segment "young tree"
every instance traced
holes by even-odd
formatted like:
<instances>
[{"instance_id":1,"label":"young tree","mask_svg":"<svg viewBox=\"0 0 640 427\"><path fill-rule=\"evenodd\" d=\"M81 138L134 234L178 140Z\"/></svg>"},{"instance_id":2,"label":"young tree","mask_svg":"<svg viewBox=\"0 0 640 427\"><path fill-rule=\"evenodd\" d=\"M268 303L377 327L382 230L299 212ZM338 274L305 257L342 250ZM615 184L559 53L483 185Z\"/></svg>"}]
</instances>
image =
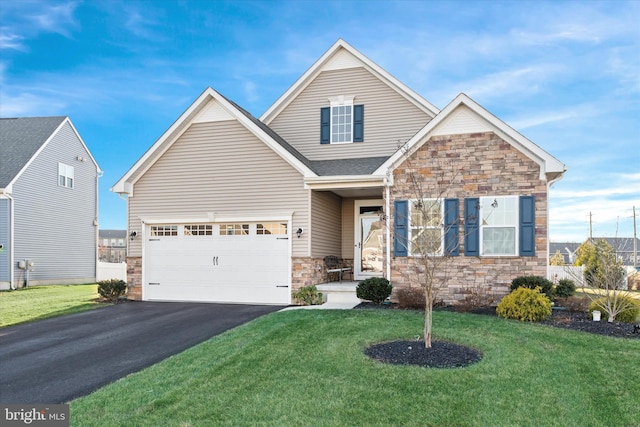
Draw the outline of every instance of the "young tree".
<instances>
[{"instance_id":1,"label":"young tree","mask_svg":"<svg viewBox=\"0 0 640 427\"><path fill-rule=\"evenodd\" d=\"M606 242L606 240L602 239L595 242L587 241L580 246L577 251L576 265L584 267L583 291L591 300L603 298L602 306L607 315L608 321L613 322L617 315L634 307L626 289L624 268L613 247Z\"/></svg>"},{"instance_id":2,"label":"young tree","mask_svg":"<svg viewBox=\"0 0 640 427\"><path fill-rule=\"evenodd\" d=\"M566 263L564 263L564 258L560 251L556 250L555 254L549 259L549 265L554 266L562 266Z\"/></svg>"},{"instance_id":3,"label":"young tree","mask_svg":"<svg viewBox=\"0 0 640 427\"><path fill-rule=\"evenodd\" d=\"M405 219L411 229L404 241L396 236L396 241L403 246L415 266L408 268L406 274L415 276L410 280L421 285L425 298L425 318L423 331L426 348L432 348L432 316L434 303L437 299L438 292L446 283L448 279L447 265L453 254L459 250L459 223L457 197L454 204L447 203L446 196L453 197L452 183L457 181L458 173L452 162L444 160L433 160L438 165L434 167L415 167L412 158L405 153L405 173L409 190L412 197L408 204Z\"/></svg>"}]
</instances>

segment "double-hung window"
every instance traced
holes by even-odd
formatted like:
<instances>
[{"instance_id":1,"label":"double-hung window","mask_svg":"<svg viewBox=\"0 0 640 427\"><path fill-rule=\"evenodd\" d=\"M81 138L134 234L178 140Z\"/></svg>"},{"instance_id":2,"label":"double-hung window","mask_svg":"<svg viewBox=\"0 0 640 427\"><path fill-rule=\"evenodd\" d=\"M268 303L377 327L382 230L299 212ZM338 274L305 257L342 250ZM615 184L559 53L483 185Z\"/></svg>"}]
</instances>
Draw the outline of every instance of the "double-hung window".
<instances>
[{"instance_id":1,"label":"double-hung window","mask_svg":"<svg viewBox=\"0 0 640 427\"><path fill-rule=\"evenodd\" d=\"M414 256L441 255L444 237L443 216L442 199L423 199L410 201L409 224L409 253Z\"/></svg>"},{"instance_id":2,"label":"double-hung window","mask_svg":"<svg viewBox=\"0 0 640 427\"><path fill-rule=\"evenodd\" d=\"M321 108L321 144L341 144L357 142L363 142L363 129L364 109L364 105L353 105L354 97L350 96L329 97L330 107Z\"/></svg>"},{"instance_id":3,"label":"double-hung window","mask_svg":"<svg viewBox=\"0 0 640 427\"><path fill-rule=\"evenodd\" d=\"M504 196L500 197L480 197L480 227L481 255L517 255L518 247L518 223L519 219L518 200L518 196Z\"/></svg>"},{"instance_id":4,"label":"double-hung window","mask_svg":"<svg viewBox=\"0 0 640 427\"><path fill-rule=\"evenodd\" d=\"M73 188L74 182L74 167L70 166L63 163L58 163L58 185L69 188Z\"/></svg>"}]
</instances>

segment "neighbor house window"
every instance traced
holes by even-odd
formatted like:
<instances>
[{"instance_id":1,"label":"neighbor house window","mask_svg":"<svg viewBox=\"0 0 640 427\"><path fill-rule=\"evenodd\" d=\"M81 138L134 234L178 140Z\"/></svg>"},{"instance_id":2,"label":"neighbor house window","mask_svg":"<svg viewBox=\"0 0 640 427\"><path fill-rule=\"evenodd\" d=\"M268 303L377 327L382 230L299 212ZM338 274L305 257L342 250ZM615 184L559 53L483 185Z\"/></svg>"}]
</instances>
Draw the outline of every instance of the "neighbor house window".
<instances>
[{"instance_id":1,"label":"neighbor house window","mask_svg":"<svg viewBox=\"0 0 640 427\"><path fill-rule=\"evenodd\" d=\"M359 142L363 142L363 122L364 114L363 105L353 105L354 97L340 96L330 98L330 107L321 108L321 144L337 144Z\"/></svg>"},{"instance_id":2,"label":"neighbor house window","mask_svg":"<svg viewBox=\"0 0 640 427\"><path fill-rule=\"evenodd\" d=\"M156 226L151 226L151 236L177 236L178 234L178 229L177 225L158 225Z\"/></svg>"},{"instance_id":3,"label":"neighbor house window","mask_svg":"<svg viewBox=\"0 0 640 427\"><path fill-rule=\"evenodd\" d=\"M58 163L58 185L69 188L73 188L74 182L74 168L71 166L62 163Z\"/></svg>"},{"instance_id":4,"label":"neighbor house window","mask_svg":"<svg viewBox=\"0 0 640 427\"><path fill-rule=\"evenodd\" d=\"M220 224L220 235L249 235L249 224L244 224L235 223L233 224Z\"/></svg>"},{"instance_id":5,"label":"neighbor house window","mask_svg":"<svg viewBox=\"0 0 640 427\"><path fill-rule=\"evenodd\" d=\"M257 226L256 233L259 235L287 235L287 223L258 223Z\"/></svg>"},{"instance_id":6,"label":"neighbor house window","mask_svg":"<svg viewBox=\"0 0 640 427\"><path fill-rule=\"evenodd\" d=\"M505 196L501 197L480 197L480 227L481 255L517 255L518 223L519 216L518 207L518 196Z\"/></svg>"},{"instance_id":7,"label":"neighbor house window","mask_svg":"<svg viewBox=\"0 0 640 427\"><path fill-rule=\"evenodd\" d=\"M213 232L213 227L209 224L199 224L195 225L184 225L184 235L191 236L211 236Z\"/></svg>"},{"instance_id":8,"label":"neighbor house window","mask_svg":"<svg viewBox=\"0 0 640 427\"><path fill-rule=\"evenodd\" d=\"M427 255L441 255L443 239L444 235L443 218L442 200L437 199L410 200L409 207L409 253L414 256Z\"/></svg>"}]
</instances>

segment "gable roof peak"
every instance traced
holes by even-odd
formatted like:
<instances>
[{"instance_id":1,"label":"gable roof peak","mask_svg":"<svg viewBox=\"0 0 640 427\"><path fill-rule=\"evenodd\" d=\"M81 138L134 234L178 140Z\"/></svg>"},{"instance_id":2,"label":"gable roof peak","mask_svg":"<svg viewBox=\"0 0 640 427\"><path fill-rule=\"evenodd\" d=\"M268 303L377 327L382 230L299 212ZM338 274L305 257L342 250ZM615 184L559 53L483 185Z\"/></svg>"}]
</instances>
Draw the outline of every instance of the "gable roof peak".
<instances>
[{"instance_id":1,"label":"gable roof peak","mask_svg":"<svg viewBox=\"0 0 640 427\"><path fill-rule=\"evenodd\" d=\"M400 81L341 38L337 40L305 73L291 86L261 115L260 120L268 125L307 87L324 71L331 69L350 68L357 66L365 68L380 80L433 118L438 113L439 109ZM333 61L345 51L349 60Z\"/></svg>"}]
</instances>

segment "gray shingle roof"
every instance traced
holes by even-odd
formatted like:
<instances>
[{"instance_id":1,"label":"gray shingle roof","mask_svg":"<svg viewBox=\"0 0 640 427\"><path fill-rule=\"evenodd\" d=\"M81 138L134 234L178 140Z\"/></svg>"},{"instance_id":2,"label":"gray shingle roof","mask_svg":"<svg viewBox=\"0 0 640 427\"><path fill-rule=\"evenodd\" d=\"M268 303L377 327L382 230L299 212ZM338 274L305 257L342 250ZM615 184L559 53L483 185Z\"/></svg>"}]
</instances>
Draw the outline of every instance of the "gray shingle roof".
<instances>
[{"instance_id":1,"label":"gray shingle roof","mask_svg":"<svg viewBox=\"0 0 640 427\"><path fill-rule=\"evenodd\" d=\"M58 127L67 117L63 116L49 117L13 118L0 118L0 188L4 188L11 182L24 166Z\"/></svg>"},{"instance_id":2,"label":"gray shingle roof","mask_svg":"<svg viewBox=\"0 0 640 427\"><path fill-rule=\"evenodd\" d=\"M316 161L311 161L311 168L320 176L349 175L368 175L374 172L389 157L373 157L369 158L341 159Z\"/></svg>"}]
</instances>

